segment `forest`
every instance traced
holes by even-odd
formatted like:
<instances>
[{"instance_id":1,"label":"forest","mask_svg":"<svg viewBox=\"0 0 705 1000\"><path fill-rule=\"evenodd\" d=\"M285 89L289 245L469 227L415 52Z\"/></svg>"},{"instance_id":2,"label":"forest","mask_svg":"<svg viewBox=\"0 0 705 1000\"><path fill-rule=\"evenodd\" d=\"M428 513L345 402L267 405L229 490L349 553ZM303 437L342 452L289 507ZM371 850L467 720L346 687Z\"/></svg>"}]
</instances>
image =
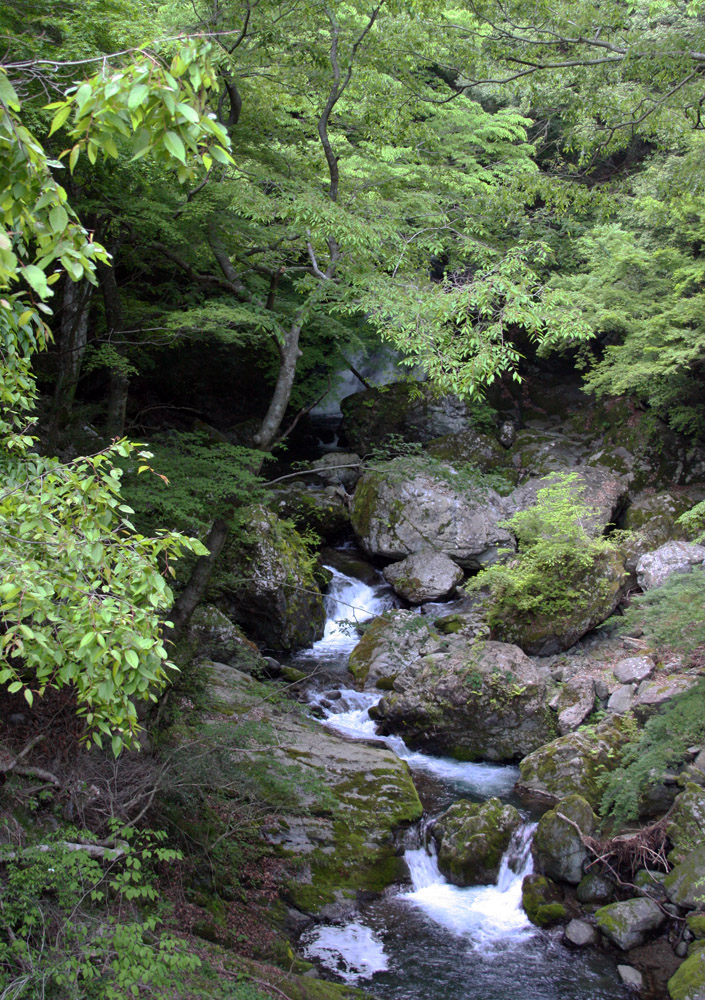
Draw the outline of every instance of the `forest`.
<instances>
[{"instance_id":1,"label":"forest","mask_svg":"<svg viewBox=\"0 0 705 1000\"><path fill-rule=\"evenodd\" d=\"M703 557L705 522L705 120L705 6L697 0L3 0L0 20L0 1000L121 1000L130 996L246 1000L402 996L401 987L344 975L298 943L324 922L343 923L343 900L406 881L399 834L432 810L399 762L358 760L358 771L387 768L396 792L374 837L367 812L350 822L343 778L306 726L311 703L321 718L323 688L378 690L370 711L384 737L399 734L423 752L520 768L525 794L534 753L589 726L605 760L591 795L574 775L542 808L582 795L601 832L568 807L558 814L617 880L605 907L626 905L639 865L615 841L626 828L667 880L686 857L673 823L687 792L696 828L705 822ZM493 702L535 697L536 739L468 738L414 703L437 641L445 643L438 692L462 683ZM642 997L699 1000L705 993L705 893L679 902L678 931L652 924L677 957L666 983L636 958ZM301 652L326 639L339 574L389 589L390 602L348 626L350 668L309 667ZM570 880L541 860L539 833L523 909L540 929L579 917ZM649 713L614 701L623 656L650 658L659 680L679 676ZM451 564L452 584L417 599L416 566L394 569L429 546ZM484 521L477 547L443 539L449 493ZM646 559L666 545L685 545L675 581L646 582ZM565 721L573 674L564 661L579 645L588 708L575 724ZM329 823L337 868L310 845L312 822ZM527 898L544 875L559 882L540 921ZM429 828L443 862L455 805ZM583 668L597 648L611 671L607 682ZM443 993L439 996L508 1000L512 993ZM298 823L308 830L306 851L286 839ZM622 996L581 986L575 1000ZM648 675L620 681L636 699ZM630 951L610 937L605 917L600 947Z\"/></svg>"}]
</instances>

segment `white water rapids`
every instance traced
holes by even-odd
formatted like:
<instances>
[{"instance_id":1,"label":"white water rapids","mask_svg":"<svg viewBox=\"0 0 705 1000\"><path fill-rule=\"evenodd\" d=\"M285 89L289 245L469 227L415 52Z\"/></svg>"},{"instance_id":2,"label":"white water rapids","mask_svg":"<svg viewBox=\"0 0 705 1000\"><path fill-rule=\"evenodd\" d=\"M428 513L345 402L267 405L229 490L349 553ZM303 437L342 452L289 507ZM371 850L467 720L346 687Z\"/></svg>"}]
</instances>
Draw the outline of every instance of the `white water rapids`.
<instances>
[{"instance_id":1,"label":"white water rapids","mask_svg":"<svg viewBox=\"0 0 705 1000\"><path fill-rule=\"evenodd\" d=\"M524 875L531 871L530 842L534 826L522 825L504 857L497 884L463 889L450 884L439 871L434 850L425 846L404 852L412 887L395 891L399 904L416 907L436 924L484 953L510 940L525 939L535 932L521 907L521 884ZM423 771L452 786L458 797L469 794L483 798L510 793L518 775L516 768L487 764L464 763L448 758L435 757L410 750L399 736L378 737L368 710L381 699L379 692L360 692L344 687L332 692L315 693L309 699L323 714L323 724L347 737L384 742L415 771ZM358 918L343 925L319 925L303 936L304 953L348 982L356 982L387 970L390 963L379 934ZM381 613L389 604L381 587L375 589L334 570L327 605L328 616L324 636L305 656L326 660L346 658L359 639L351 622L361 622Z\"/></svg>"}]
</instances>

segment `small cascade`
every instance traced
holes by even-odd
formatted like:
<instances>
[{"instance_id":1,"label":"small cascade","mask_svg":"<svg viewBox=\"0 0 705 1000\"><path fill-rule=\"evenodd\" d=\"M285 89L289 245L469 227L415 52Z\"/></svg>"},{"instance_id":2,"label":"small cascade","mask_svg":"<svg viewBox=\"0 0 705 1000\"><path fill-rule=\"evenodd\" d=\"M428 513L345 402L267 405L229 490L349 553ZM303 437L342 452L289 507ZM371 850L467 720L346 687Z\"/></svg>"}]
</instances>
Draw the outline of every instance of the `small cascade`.
<instances>
[{"instance_id":1,"label":"small cascade","mask_svg":"<svg viewBox=\"0 0 705 1000\"><path fill-rule=\"evenodd\" d=\"M413 889L399 894L399 898L420 907L428 917L453 933L468 938L472 946L485 952L494 945L505 945L510 938L515 942L529 937L537 931L530 923L521 906L521 888L523 877L531 871L530 845L535 825L527 824L519 828L504 856L497 884L464 888L455 886L448 882L439 870L434 845L405 852L405 859L409 870Z\"/></svg>"},{"instance_id":2,"label":"small cascade","mask_svg":"<svg viewBox=\"0 0 705 1000\"><path fill-rule=\"evenodd\" d=\"M327 970L334 973L346 982L352 984L372 977L375 973L387 971L389 965L382 941L373 930L356 920L342 926L321 926L313 928L302 935L301 942L304 953L309 959L315 959Z\"/></svg>"}]
</instances>

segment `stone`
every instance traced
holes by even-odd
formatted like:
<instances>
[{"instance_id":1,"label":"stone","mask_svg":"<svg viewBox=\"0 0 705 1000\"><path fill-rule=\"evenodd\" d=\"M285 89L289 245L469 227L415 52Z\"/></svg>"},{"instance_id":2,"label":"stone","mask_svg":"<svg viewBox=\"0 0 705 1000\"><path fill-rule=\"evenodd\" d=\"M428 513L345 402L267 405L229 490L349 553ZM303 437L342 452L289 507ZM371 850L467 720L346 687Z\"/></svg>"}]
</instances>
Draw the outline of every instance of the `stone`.
<instances>
[{"instance_id":1,"label":"stone","mask_svg":"<svg viewBox=\"0 0 705 1000\"><path fill-rule=\"evenodd\" d=\"M616 714L621 715L629 711L631 707L634 695L634 686L630 684L622 684L612 693L607 703L607 710Z\"/></svg>"},{"instance_id":2,"label":"stone","mask_svg":"<svg viewBox=\"0 0 705 1000\"><path fill-rule=\"evenodd\" d=\"M620 661L613 666L613 672L617 680L622 684L629 684L638 683L651 676L655 668L655 663L651 657L645 655L636 657L629 657Z\"/></svg>"},{"instance_id":3,"label":"stone","mask_svg":"<svg viewBox=\"0 0 705 1000\"><path fill-rule=\"evenodd\" d=\"M666 873L658 871L652 871L645 869L640 869L634 876L634 884L639 894L660 901L665 900L665 890L663 884Z\"/></svg>"},{"instance_id":4,"label":"stone","mask_svg":"<svg viewBox=\"0 0 705 1000\"><path fill-rule=\"evenodd\" d=\"M464 568L478 569L497 560L500 549L514 549L514 538L508 530L500 525L506 515L503 500L494 489L458 475L453 467L439 462L431 464L422 457L396 459L379 465L365 473L357 487L351 504L351 524L363 550L367 555L392 559L401 559L431 544Z\"/></svg>"},{"instance_id":5,"label":"stone","mask_svg":"<svg viewBox=\"0 0 705 1000\"><path fill-rule=\"evenodd\" d=\"M360 477L362 461L361 457L355 452L332 452L313 462L312 467L317 472L317 476L329 485L334 486L341 485L347 488L354 486Z\"/></svg>"},{"instance_id":6,"label":"stone","mask_svg":"<svg viewBox=\"0 0 705 1000\"><path fill-rule=\"evenodd\" d=\"M561 922L566 919L568 911L563 900L563 895L559 887L549 879L542 875L536 874L530 874L524 877L522 884L522 906L529 920L538 927L546 928Z\"/></svg>"},{"instance_id":7,"label":"stone","mask_svg":"<svg viewBox=\"0 0 705 1000\"><path fill-rule=\"evenodd\" d=\"M434 439L426 445L426 452L436 458L454 465L465 463L472 465L484 472L500 471L506 479L508 489L517 483L517 472L512 466L506 451L494 437L471 428L459 432Z\"/></svg>"},{"instance_id":8,"label":"stone","mask_svg":"<svg viewBox=\"0 0 705 1000\"><path fill-rule=\"evenodd\" d=\"M573 731L579 727L595 709L595 685L592 678L578 676L568 680L562 687L555 707L558 717L558 730L561 735Z\"/></svg>"},{"instance_id":9,"label":"stone","mask_svg":"<svg viewBox=\"0 0 705 1000\"><path fill-rule=\"evenodd\" d=\"M605 904L613 900L616 892L615 884L608 877L596 872L589 872L583 876L576 889L576 896L579 902L586 904Z\"/></svg>"},{"instance_id":10,"label":"stone","mask_svg":"<svg viewBox=\"0 0 705 1000\"><path fill-rule=\"evenodd\" d=\"M644 981L642 973L637 969L632 966L620 964L616 967L621 980L629 988L638 991L643 990Z\"/></svg>"},{"instance_id":11,"label":"stone","mask_svg":"<svg viewBox=\"0 0 705 1000\"><path fill-rule=\"evenodd\" d=\"M422 639L422 655L408 661L395 676L393 686L376 707L375 716L380 722L382 732L401 734L410 746L432 753L448 755L465 760L516 761L555 736L555 719L546 705L546 674L516 646L490 641L476 640L461 633L433 637L433 628L424 631L417 619L412 625L417 643ZM396 655L384 640L389 633L380 628L387 658Z\"/></svg>"},{"instance_id":12,"label":"stone","mask_svg":"<svg viewBox=\"0 0 705 1000\"><path fill-rule=\"evenodd\" d=\"M660 709L670 700L688 690L697 683L697 678L687 674L671 674L643 681L638 687L635 697L632 703L632 709L638 720L643 722Z\"/></svg>"},{"instance_id":13,"label":"stone","mask_svg":"<svg viewBox=\"0 0 705 1000\"><path fill-rule=\"evenodd\" d=\"M262 679L269 671L266 660L252 641L248 639L240 627L234 623L213 605L203 605L196 608L188 622L187 637L196 657L220 662Z\"/></svg>"},{"instance_id":14,"label":"stone","mask_svg":"<svg viewBox=\"0 0 705 1000\"><path fill-rule=\"evenodd\" d=\"M612 715L596 726L564 735L541 747L525 757L520 763L520 777L517 788L520 793L538 796L553 803L575 792L585 798L595 810L599 807L602 794L601 782L606 773L619 765L619 751L630 738L630 729L622 716Z\"/></svg>"},{"instance_id":15,"label":"stone","mask_svg":"<svg viewBox=\"0 0 705 1000\"><path fill-rule=\"evenodd\" d=\"M413 604L419 604L450 596L464 577L463 570L446 555L431 548L425 548L410 555L405 559L386 567L383 571L383 576L398 594Z\"/></svg>"},{"instance_id":16,"label":"stone","mask_svg":"<svg viewBox=\"0 0 705 1000\"><path fill-rule=\"evenodd\" d=\"M563 881L577 885L583 879L583 867L589 853L580 835L589 836L596 830L597 819L589 803L578 795L571 795L560 801L555 808L545 813L539 821L532 845L532 851L537 871L555 881Z\"/></svg>"},{"instance_id":17,"label":"stone","mask_svg":"<svg viewBox=\"0 0 705 1000\"><path fill-rule=\"evenodd\" d=\"M334 542L344 536L350 530L350 517L345 489L341 486L333 486L323 487L298 481L281 483L272 489L269 504L276 512L279 517L293 521L297 528L314 532L326 541Z\"/></svg>"},{"instance_id":18,"label":"stone","mask_svg":"<svg viewBox=\"0 0 705 1000\"><path fill-rule=\"evenodd\" d=\"M687 915L686 920L687 928L695 940L705 940L705 912L699 912L697 913L691 913Z\"/></svg>"},{"instance_id":19,"label":"stone","mask_svg":"<svg viewBox=\"0 0 705 1000\"><path fill-rule=\"evenodd\" d=\"M565 942L576 947L592 946L598 943L599 939L599 934L595 927L586 920L574 918L566 926L564 932L564 938Z\"/></svg>"},{"instance_id":20,"label":"stone","mask_svg":"<svg viewBox=\"0 0 705 1000\"><path fill-rule=\"evenodd\" d=\"M612 943L621 950L625 951L643 944L649 934L658 929L666 918L660 907L652 899L638 897L621 902L613 903L596 910L595 917L599 928Z\"/></svg>"},{"instance_id":21,"label":"stone","mask_svg":"<svg viewBox=\"0 0 705 1000\"><path fill-rule=\"evenodd\" d=\"M699 846L705 846L705 789L692 782L688 782L683 792L679 794L675 800L666 831L672 847L668 860L673 864L681 863L690 851Z\"/></svg>"},{"instance_id":22,"label":"stone","mask_svg":"<svg viewBox=\"0 0 705 1000\"><path fill-rule=\"evenodd\" d=\"M667 895L671 902L688 909L700 909L705 902L705 844L686 854L682 861L668 874L664 881L664 887Z\"/></svg>"},{"instance_id":23,"label":"stone","mask_svg":"<svg viewBox=\"0 0 705 1000\"><path fill-rule=\"evenodd\" d=\"M591 511L585 526L589 534L596 537L601 536L608 524L613 524L626 499L628 483L625 479L607 469L596 466L582 465L576 468L564 467L560 469L561 474L567 471L574 472L577 477L575 488L581 500ZM542 478L530 479L514 490L506 499L506 506L509 514L532 507L536 502L538 491L559 480L557 475L548 475Z\"/></svg>"},{"instance_id":24,"label":"stone","mask_svg":"<svg viewBox=\"0 0 705 1000\"><path fill-rule=\"evenodd\" d=\"M273 650L290 650L309 646L322 636L325 620L324 602L314 572L315 564L302 538L292 527L261 505L251 509L248 531L231 540L217 562L206 597L231 620L246 626L252 635Z\"/></svg>"},{"instance_id":25,"label":"stone","mask_svg":"<svg viewBox=\"0 0 705 1000\"><path fill-rule=\"evenodd\" d=\"M505 804L495 797L481 803L462 801L454 804L435 821L432 832L438 851L438 865L444 876L454 885L465 886L492 884L496 882L503 856L509 845L512 835L520 824L522 818L513 806Z\"/></svg>"},{"instance_id":26,"label":"stone","mask_svg":"<svg viewBox=\"0 0 705 1000\"><path fill-rule=\"evenodd\" d=\"M668 989L671 1000L705 1000L705 948L701 948L689 956L681 965L668 982Z\"/></svg>"},{"instance_id":27,"label":"stone","mask_svg":"<svg viewBox=\"0 0 705 1000\"><path fill-rule=\"evenodd\" d=\"M675 573L690 573L694 564L702 564L705 560L705 546L682 541L670 541L651 552L641 556L636 567L637 581L642 590L647 591L663 585L668 578Z\"/></svg>"}]
</instances>

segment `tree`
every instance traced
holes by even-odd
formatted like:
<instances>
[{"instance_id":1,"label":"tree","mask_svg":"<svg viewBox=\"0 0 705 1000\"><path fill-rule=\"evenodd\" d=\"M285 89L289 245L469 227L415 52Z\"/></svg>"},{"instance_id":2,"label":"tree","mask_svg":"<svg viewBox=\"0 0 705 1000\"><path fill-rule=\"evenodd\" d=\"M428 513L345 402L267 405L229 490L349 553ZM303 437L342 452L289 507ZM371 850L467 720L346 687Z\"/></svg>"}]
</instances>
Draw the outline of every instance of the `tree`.
<instances>
[{"instance_id":1,"label":"tree","mask_svg":"<svg viewBox=\"0 0 705 1000\"><path fill-rule=\"evenodd\" d=\"M185 551L205 552L201 543L170 531L148 538L136 532L129 518L133 511L121 502L118 457L131 458L136 446L121 440L98 454L66 463L36 454L31 433L37 394L30 360L52 337L47 323L52 287L65 273L71 281L96 283L96 263L108 263L108 254L81 225L52 171L61 169L21 120L22 107L8 72L27 73L27 66L8 64L0 72L0 297L0 445L2 538L0 605L2 620L0 681L13 693L22 691L29 704L49 688L72 687L91 738L100 743L102 733L109 735L116 754L138 729L135 698L155 698L154 689L164 685L171 667L160 620L173 598L157 562L163 560L166 568ZM207 113L206 98L213 79L208 45L182 42L168 65L149 52L132 53L121 65L104 62L99 72L55 101L51 133L64 126L73 145L65 153L72 171L83 154L94 165L99 156L117 158L119 143L131 143L134 158L150 155L175 171L181 183L193 178L199 161L207 171L215 161L229 162L227 134ZM147 471L149 453L136 453Z\"/></svg>"}]
</instances>

